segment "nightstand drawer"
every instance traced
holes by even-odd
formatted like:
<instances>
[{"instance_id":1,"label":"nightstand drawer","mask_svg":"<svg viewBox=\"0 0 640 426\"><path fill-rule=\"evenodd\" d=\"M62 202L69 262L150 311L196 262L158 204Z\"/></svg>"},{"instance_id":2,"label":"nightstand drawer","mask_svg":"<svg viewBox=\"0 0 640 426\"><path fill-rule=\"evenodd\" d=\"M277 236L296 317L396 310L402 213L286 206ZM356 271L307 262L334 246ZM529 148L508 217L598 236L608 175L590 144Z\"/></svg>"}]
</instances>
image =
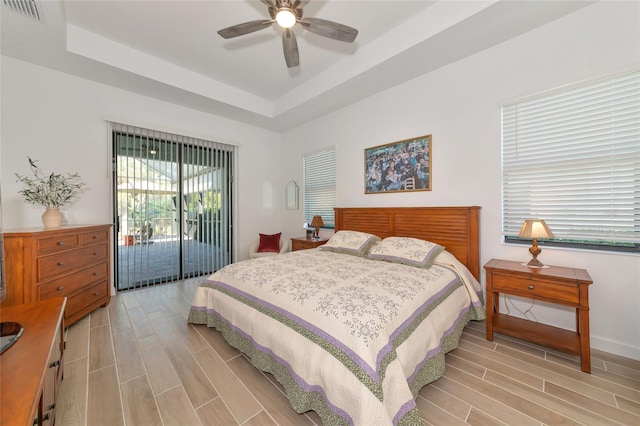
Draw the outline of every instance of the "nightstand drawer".
<instances>
[{"instance_id":1,"label":"nightstand drawer","mask_svg":"<svg viewBox=\"0 0 640 426\"><path fill-rule=\"evenodd\" d=\"M316 248L320 246L325 244L328 240L327 238L320 238L316 240L309 238L291 238L292 244L292 251L311 249Z\"/></svg>"},{"instance_id":2,"label":"nightstand drawer","mask_svg":"<svg viewBox=\"0 0 640 426\"><path fill-rule=\"evenodd\" d=\"M498 273L493 273L493 290L500 293L501 292L538 299L547 299L551 300L555 303L562 302L573 305L579 305L579 286L565 285L539 279L534 280L515 276L502 275Z\"/></svg>"}]
</instances>

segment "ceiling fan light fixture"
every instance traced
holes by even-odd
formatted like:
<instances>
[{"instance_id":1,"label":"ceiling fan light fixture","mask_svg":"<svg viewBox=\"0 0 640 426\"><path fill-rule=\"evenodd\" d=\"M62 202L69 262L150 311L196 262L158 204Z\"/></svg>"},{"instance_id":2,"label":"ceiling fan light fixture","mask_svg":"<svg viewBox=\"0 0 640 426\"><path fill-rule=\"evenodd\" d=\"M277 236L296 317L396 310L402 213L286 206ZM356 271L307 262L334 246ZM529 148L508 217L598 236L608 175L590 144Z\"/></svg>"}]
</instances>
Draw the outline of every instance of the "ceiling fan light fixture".
<instances>
[{"instance_id":1,"label":"ceiling fan light fixture","mask_svg":"<svg viewBox=\"0 0 640 426\"><path fill-rule=\"evenodd\" d=\"M277 13L275 18L277 23L283 28L289 28L293 27L296 23L297 19L295 13L291 9L287 8L281 8Z\"/></svg>"}]
</instances>

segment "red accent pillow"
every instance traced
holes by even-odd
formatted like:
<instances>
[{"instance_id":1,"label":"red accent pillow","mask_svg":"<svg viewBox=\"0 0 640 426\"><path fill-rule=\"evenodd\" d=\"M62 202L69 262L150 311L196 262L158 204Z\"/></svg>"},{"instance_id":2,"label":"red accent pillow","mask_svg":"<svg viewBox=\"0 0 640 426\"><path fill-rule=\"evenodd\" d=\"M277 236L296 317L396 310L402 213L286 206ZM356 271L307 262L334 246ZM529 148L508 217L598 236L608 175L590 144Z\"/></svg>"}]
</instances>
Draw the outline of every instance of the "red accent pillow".
<instances>
[{"instance_id":1,"label":"red accent pillow","mask_svg":"<svg viewBox=\"0 0 640 426\"><path fill-rule=\"evenodd\" d=\"M274 252L278 253L280 250L280 242L281 232L276 234L270 235L263 234L259 234L260 238L258 252Z\"/></svg>"}]
</instances>

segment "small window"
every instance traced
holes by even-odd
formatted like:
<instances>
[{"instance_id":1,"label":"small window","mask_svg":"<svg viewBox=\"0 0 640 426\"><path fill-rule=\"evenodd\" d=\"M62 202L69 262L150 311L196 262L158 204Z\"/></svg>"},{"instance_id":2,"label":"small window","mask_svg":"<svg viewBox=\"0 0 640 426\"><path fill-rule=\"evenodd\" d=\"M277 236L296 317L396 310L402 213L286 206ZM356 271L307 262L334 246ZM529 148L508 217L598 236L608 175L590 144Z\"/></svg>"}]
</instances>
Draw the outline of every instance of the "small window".
<instances>
[{"instance_id":1,"label":"small window","mask_svg":"<svg viewBox=\"0 0 640 426\"><path fill-rule=\"evenodd\" d=\"M333 228L335 224L334 212L334 208L336 204L336 163L335 148L333 148L305 155L303 160L304 176L304 221L310 223L314 215L321 215L326 228Z\"/></svg>"},{"instance_id":2,"label":"small window","mask_svg":"<svg viewBox=\"0 0 640 426\"><path fill-rule=\"evenodd\" d=\"M536 218L544 219L556 237L546 244L593 249L640 252L640 70L570 88L568 88L502 107L502 157L503 233L506 241L517 242L519 230L524 220Z\"/></svg>"}]
</instances>

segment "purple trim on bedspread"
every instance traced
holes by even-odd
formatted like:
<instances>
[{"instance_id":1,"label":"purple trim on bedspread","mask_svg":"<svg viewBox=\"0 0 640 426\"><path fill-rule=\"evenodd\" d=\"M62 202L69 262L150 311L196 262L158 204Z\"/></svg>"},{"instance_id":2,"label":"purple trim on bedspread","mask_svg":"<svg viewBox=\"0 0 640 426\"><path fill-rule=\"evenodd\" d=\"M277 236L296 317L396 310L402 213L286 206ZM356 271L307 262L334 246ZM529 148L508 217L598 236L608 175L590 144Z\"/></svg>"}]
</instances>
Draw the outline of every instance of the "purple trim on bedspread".
<instances>
[{"instance_id":1,"label":"purple trim on bedspread","mask_svg":"<svg viewBox=\"0 0 640 426\"><path fill-rule=\"evenodd\" d=\"M209 309L205 308L206 311L216 316L222 322L226 324L231 329L242 336L246 339L251 342L255 349L268 355L285 368L289 372L300 388L307 392L317 392L321 394L328 408L346 420L350 425L354 425L353 419L349 415L348 413L330 402L323 388L319 385L312 385L308 383L296 373L288 362L276 354L269 348L259 344L248 334L228 321L223 316L213 309Z\"/></svg>"},{"instance_id":2,"label":"purple trim on bedspread","mask_svg":"<svg viewBox=\"0 0 640 426\"><path fill-rule=\"evenodd\" d=\"M197 306L191 305L191 309L198 311L205 312L208 310L206 306Z\"/></svg>"},{"instance_id":3,"label":"purple trim on bedspread","mask_svg":"<svg viewBox=\"0 0 640 426\"><path fill-rule=\"evenodd\" d=\"M416 403L415 399L411 399L401 406L399 410L395 415L393 419L393 425L397 425L400 420L410 411L417 407L417 403Z\"/></svg>"},{"instance_id":4,"label":"purple trim on bedspread","mask_svg":"<svg viewBox=\"0 0 640 426\"><path fill-rule=\"evenodd\" d=\"M380 367L383 358L388 354L394 350L393 345L397 336L404 332L409 326L415 322L416 318L436 300L449 290L454 285L461 283L459 279L455 278L438 292L428 299L409 317L394 331L390 335L389 341L378 353L376 361L376 369Z\"/></svg>"},{"instance_id":5,"label":"purple trim on bedspread","mask_svg":"<svg viewBox=\"0 0 640 426\"><path fill-rule=\"evenodd\" d=\"M413 374L408 378L408 382L414 382L415 377L432 357L441 352L443 340L453 332L461 321L466 315L470 308L463 309L453 325L443 333L438 346L430 350L425 356L424 360L419 363L416 367ZM414 399L412 399L404 404L396 414L393 421L395 425L410 411L416 407L417 405Z\"/></svg>"},{"instance_id":6,"label":"purple trim on bedspread","mask_svg":"<svg viewBox=\"0 0 640 426\"><path fill-rule=\"evenodd\" d=\"M377 383L381 383L379 373L375 371L360 357L347 346L323 330L286 310L222 282L207 279L206 282L223 287L229 291L240 295L252 301L257 304L280 314L304 328L318 335L324 340L329 342L338 348L350 358L373 380Z\"/></svg>"},{"instance_id":7,"label":"purple trim on bedspread","mask_svg":"<svg viewBox=\"0 0 640 426\"><path fill-rule=\"evenodd\" d=\"M458 317L450 328L444 332L441 338L438 346L434 348L427 352L424 359L417 365L413 373L409 376L408 381L412 383L415 377L423 367L432 357L441 352L442 348L442 344L443 340L453 332L456 328L460 322L467 314L470 308L468 307L461 311Z\"/></svg>"},{"instance_id":8,"label":"purple trim on bedspread","mask_svg":"<svg viewBox=\"0 0 640 426\"><path fill-rule=\"evenodd\" d=\"M479 300L471 303L473 304L471 305L478 307L478 306L482 307L483 304L482 299L483 301L483 293L482 289L481 289L477 291L476 294Z\"/></svg>"}]
</instances>

